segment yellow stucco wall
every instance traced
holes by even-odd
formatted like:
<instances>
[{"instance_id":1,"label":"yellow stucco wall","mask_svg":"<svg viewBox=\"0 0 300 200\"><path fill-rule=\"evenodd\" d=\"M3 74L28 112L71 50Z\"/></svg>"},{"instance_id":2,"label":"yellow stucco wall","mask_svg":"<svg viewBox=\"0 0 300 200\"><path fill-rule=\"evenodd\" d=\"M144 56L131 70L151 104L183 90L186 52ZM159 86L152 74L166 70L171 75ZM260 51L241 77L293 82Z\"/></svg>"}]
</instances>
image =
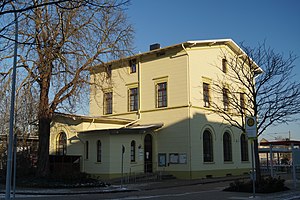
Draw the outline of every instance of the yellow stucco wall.
<instances>
[{"instance_id":1,"label":"yellow stucco wall","mask_svg":"<svg viewBox=\"0 0 300 200\"><path fill-rule=\"evenodd\" d=\"M224 52L228 55L233 54L230 49L224 46L194 46L185 50L180 47L166 50L164 55L154 53L144 54L137 58L138 65L136 73L130 74L128 61L124 61L120 67L120 62L112 63L112 78L108 80L103 76L103 70L98 69L96 73L91 75L91 79L100 80L101 85L91 87L90 100L90 116L103 116L103 91L113 91L113 114L104 116L108 118L121 118L137 120L136 124L146 124L163 123L164 127L152 133L153 139L153 155L154 171L168 171L182 178L197 178L209 175L217 176L229 174L230 170L234 174L243 173L250 168L250 162L241 162L240 147L240 131L231 127L209 109L203 107L203 82L208 80L212 84L218 80L228 81L221 70L221 58ZM120 176L121 166L121 148L123 144L126 149L124 156L124 173L143 172L144 134L99 134L79 134L82 141L89 140L91 156L84 160L84 166L83 171L104 177L115 177ZM202 134L207 127L213 133L214 163L203 163L203 149ZM128 112L128 88L140 86L140 117L134 112ZM164 108L155 108L156 97L155 84L162 81L167 81L168 106ZM172 164L162 167L157 166L159 153L165 153L167 157L167 163L170 163L169 154L174 153L183 154L187 159L186 163ZM227 130L232 138L232 162L224 163L223 158L223 134ZM121 125L112 124L82 123L75 130L81 130L105 128L115 128ZM141 149L137 149L137 156L135 164L130 162L130 143L133 139ZM101 140L103 147L103 158L101 163L96 162L96 140ZM83 153L84 147L83 143L78 142L78 148L67 149L69 154ZM215 101L221 103L216 94L211 93L211 98ZM68 134L68 138L73 137L74 133L65 130ZM54 135L51 140L52 150L54 145ZM54 132L59 132L57 128Z\"/></svg>"}]
</instances>

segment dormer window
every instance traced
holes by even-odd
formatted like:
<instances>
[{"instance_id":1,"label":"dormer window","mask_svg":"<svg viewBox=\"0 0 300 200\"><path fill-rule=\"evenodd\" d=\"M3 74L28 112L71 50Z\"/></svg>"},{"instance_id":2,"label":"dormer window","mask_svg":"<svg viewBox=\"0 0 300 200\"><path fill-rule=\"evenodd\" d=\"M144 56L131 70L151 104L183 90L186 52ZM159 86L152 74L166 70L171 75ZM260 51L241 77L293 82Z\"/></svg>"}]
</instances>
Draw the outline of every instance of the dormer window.
<instances>
[{"instance_id":1,"label":"dormer window","mask_svg":"<svg viewBox=\"0 0 300 200\"><path fill-rule=\"evenodd\" d=\"M130 60L129 64L130 66L130 73L136 73L136 59L131 59L133 60Z\"/></svg>"},{"instance_id":2,"label":"dormer window","mask_svg":"<svg viewBox=\"0 0 300 200\"><path fill-rule=\"evenodd\" d=\"M106 65L106 70L107 78L111 78L112 72L112 65L108 65L107 67Z\"/></svg>"}]
</instances>

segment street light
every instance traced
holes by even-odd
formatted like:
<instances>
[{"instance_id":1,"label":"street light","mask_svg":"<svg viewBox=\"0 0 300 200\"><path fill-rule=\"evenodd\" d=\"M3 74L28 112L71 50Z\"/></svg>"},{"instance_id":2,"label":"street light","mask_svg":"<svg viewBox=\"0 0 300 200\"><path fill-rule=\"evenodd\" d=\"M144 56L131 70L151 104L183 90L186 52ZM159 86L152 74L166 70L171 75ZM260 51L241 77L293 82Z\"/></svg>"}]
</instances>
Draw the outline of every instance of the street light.
<instances>
[{"instance_id":1,"label":"street light","mask_svg":"<svg viewBox=\"0 0 300 200\"><path fill-rule=\"evenodd\" d=\"M14 52L12 79L11 101L10 117L9 130L9 139L8 148L7 153L8 151L7 162L7 166L6 181L6 185L5 200L9 200L10 199L11 191L11 184L12 164L12 156L13 138L14 118L14 112L15 94L16 76L17 58L18 38L18 18L17 13L18 12L14 12L15 30ZM14 11L15 11L15 7L13 3L11 4Z\"/></svg>"}]
</instances>

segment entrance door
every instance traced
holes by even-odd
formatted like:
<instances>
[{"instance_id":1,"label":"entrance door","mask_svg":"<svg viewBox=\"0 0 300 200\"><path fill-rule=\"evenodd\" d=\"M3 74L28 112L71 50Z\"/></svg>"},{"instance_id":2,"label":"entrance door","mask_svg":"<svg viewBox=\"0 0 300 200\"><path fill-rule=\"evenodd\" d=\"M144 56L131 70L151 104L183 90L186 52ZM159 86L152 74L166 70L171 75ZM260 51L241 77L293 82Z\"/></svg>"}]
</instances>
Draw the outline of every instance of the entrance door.
<instances>
[{"instance_id":1,"label":"entrance door","mask_svg":"<svg viewBox=\"0 0 300 200\"><path fill-rule=\"evenodd\" d=\"M147 172L152 173L153 171L152 153L152 136L149 134L148 133L145 137L144 142L144 172L147 173Z\"/></svg>"}]
</instances>

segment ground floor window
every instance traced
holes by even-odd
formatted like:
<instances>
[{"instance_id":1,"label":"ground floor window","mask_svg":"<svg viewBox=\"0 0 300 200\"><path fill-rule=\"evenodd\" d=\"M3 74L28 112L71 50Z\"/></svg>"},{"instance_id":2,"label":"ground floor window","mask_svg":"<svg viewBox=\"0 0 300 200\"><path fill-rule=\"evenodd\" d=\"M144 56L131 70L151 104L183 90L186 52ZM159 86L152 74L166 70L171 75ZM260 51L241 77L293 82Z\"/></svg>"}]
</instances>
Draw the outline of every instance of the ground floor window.
<instances>
[{"instance_id":1,"label":"ground floor window","mask_svg":"<svg viewBox=\"0 0 300 200\"><path fill-rule=\"evenodd\" d=\"M245 135L246 134L242 134L240 138L241 150L241 160L244 161L249 161L248 148L248 141Z\"/></svg>"},{"instance_id":2,"label":"ground floor window","mask_svg":"<svg viewBox=\"0 0 300 200\"><path fill-rule=\"evenodd\" d=\"M102 156L102 145L100 140L98 140L97 143L97 162L101 162Z\"/></svg>"},{"instance_id":3,"label":"ground floor window","mask_svg":"<svg viewBox=\"0 0 300 200\"><path fill-rule=\"evenodd\" d=\"M205 130L203 134L203 150L204 162L213 162L213 144L212 135L210 131L209 130Z\"/></svg>"},{"instance_id":4,"label":"ground floor window","mask_svg":"<svg viewBox=\"0 0 300 200\"><path fill-rule=\"evenodd\" d=\"M136 158L136 142L133 140L131 143L131 147L130 158L131 162L135 162L136 161L135 156Z\"/></svg>"},{"instance_id":5,"label":"ground floor window","mask_svg":"<svg viewBox=\"0 0 300 200\"><path fill-rule=\"evenodd\" d=\"M67 149L67 137L65 133L63 132L62 132L57 136L56 147L56 154L59 155L66 155Z\"/></svg>"},{"instance_id":6,"label":"ground floor window","mask_svg":"<svg viewBox=\"0 0 300 200\"><path fill-rule=\"evenodd\" d=\"M232 161L232 146L231 135L227 132L225 132L223 136L223 151L224 161Z\"/></svg>"}]
</instances>

